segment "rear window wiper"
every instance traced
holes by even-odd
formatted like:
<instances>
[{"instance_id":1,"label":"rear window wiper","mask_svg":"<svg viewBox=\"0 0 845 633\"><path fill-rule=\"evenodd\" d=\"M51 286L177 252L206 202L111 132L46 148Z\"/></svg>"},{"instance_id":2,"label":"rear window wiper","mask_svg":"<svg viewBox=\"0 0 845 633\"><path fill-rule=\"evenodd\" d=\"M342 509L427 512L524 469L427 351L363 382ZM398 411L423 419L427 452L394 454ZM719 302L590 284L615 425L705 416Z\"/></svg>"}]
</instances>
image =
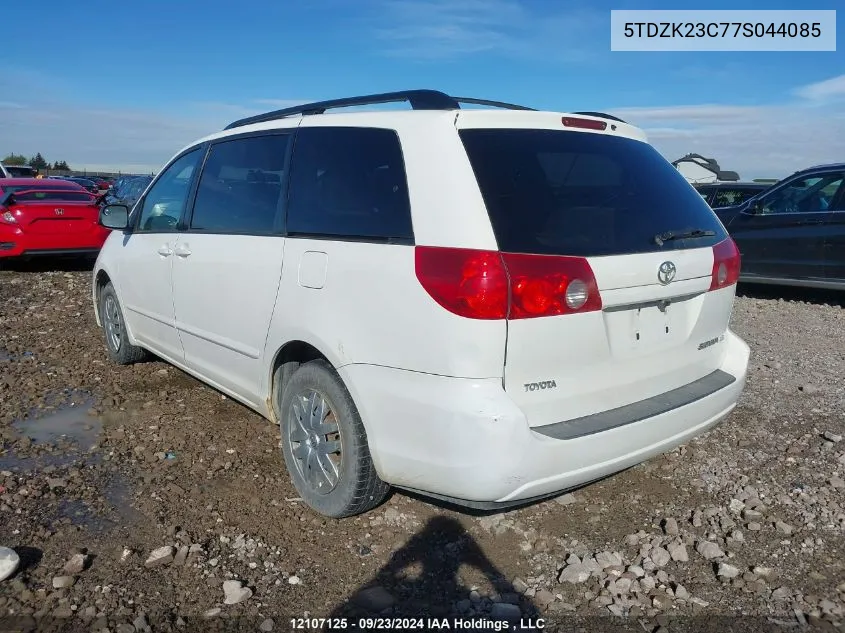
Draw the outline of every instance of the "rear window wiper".
<instances>
[{"instance_id":1,"label":"rear window wiper","mask_svg":"<svg viewBox=\"0 0 845 633\"><path fill-rule=\"evenodd\" d=\"M705 237L711 237L717 234L711 230L693 229L688 231L668 231L655 235L653 239L657 246L662 246L664 242L679 239L687 239Z\"/></svg>"}]
</instances>

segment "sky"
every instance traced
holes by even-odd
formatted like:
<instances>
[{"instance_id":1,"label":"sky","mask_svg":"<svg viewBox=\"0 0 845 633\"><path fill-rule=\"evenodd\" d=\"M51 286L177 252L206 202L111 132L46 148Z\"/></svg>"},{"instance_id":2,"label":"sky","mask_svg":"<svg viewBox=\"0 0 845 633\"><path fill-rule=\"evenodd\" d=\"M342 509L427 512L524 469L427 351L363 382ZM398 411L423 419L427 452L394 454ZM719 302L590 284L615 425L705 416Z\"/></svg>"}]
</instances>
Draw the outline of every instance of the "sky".
<instances>
[{"instance_id":1,"label":"sky","mask_svg":"<svg viewBox=\"0 0 845 633\"><path fill-rule=\"evenodd\" d=\"M611 113L643 128L654 145L670 161L692 152L716 158L723 169L738 171L742 179L783 176L810 165L845 160L845 41L833 52L615 52L610 50L610 9L693 9L678 0L549 0L253 0L249 3L218 0L59 3L12 2L3 8L3 62L0 66L0 155L41 153L48 161L65 160L75 169L144 172L157 171L179 148L244 116L307 101L414 88L431 88L457 95L508 101L553 111L596 110ZM745 0L708 0L703 9L793 9L795 0ZM837 30L844 34L845 8L841 0L813 0L811 9L838 9Z\"/></svg>"}]
</instances>

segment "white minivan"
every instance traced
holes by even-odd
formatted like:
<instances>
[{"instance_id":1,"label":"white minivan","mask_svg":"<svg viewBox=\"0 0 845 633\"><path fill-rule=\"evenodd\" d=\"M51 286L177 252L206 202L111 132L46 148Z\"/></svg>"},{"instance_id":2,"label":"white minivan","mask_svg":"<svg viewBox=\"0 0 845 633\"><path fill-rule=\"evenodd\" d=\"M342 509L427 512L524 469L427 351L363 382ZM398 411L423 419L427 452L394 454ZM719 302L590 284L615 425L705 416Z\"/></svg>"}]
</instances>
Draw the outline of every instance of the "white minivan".
<instances>
[{"instance_id":1,"label":"white minivan","mask_svg":"<svg viewBox=\"0 0 845 633\"><path fill-rule=\"evenodd\" d=\"M718 423L734 408L745 383L750 348L729 329L740 263L739 253L720 221L684 177L648 143L642 131L608 114L545 112L498 102L458 98L434 91L406 91L303 105L242 120L181 150L160 172L133 208L113 204L102 209L100 223L114 229L101 251L94 270L93 301L110 358L117 363L133 363L151 352L279 424L285 465L299 494L314 510L331 517L351 516L379 505L392 486L472 508L500 508L544 498L615 473L687 441ZM342 111L343 107L408 100L411 109Z\"/></svg>"}]
</instances>

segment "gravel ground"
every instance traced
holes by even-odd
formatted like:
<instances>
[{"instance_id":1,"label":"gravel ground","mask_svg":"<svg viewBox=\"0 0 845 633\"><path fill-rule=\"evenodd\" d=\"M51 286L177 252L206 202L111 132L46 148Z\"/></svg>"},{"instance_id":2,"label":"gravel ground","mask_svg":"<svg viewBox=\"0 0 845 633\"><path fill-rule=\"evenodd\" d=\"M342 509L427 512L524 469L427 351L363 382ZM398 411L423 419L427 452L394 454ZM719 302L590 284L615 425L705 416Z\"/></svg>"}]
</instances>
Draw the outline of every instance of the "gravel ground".
<instances>
[{"instance_id":1,"label":"gravel ground","mask_svg":"<svg viewBox=\"0 0 845 633\"><path fill-rule=\"evenodd\" d=\"M845 424L842 377L845 373L843 298L780 290L741 290L732 326L753 348L749 382L739 407L721 426L687 445L640 466L557 499L502 514L470 514L397 493L386 504L364 516L340 521L321 519L299 502L281 463L274 427L251 412L161 361L120 368L109 364L91 312L89 271L50 266L0 271L0 544L16 549L22 560L17 573L0 583L0 630L68 629L116 633L221 628L262 631L329 627L290 618L347 618L347 628L359 628L357 617L464 618L479 630L492 630L484 621L544 620L546 630L748 630L845 629ZM407 628L432 622L406 621Z\"/></svg>"}]
</instances>

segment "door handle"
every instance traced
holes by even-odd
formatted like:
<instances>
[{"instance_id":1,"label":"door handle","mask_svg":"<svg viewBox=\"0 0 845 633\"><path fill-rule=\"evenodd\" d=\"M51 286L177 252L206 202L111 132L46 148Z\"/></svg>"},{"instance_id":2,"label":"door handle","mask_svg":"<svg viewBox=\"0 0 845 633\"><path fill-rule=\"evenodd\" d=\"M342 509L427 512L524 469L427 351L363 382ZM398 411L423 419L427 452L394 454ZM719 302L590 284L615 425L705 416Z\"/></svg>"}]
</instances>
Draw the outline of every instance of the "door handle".
<instances>
[{"instance_id":1,"label":"door handle","mask_svg":"<svg viewBox=\"0 0 845 633\"><path fill-rule=\"evenodd\" d=\"M191 252L187 245L177 245L175 250L175 254L180 257L187 257L191 255Z\"/></svg>"},{"instance_id":2,"label":"door handle","mask_svg":"<svg viewBox=\"0 0 845 633\"><path fill-rule=\"evenodd\" d=\"M158 254L164 257L167 257L173 254L173 250L171 249L169 245L165 244L158 248Z\"/></svg>"}]
</instances>

